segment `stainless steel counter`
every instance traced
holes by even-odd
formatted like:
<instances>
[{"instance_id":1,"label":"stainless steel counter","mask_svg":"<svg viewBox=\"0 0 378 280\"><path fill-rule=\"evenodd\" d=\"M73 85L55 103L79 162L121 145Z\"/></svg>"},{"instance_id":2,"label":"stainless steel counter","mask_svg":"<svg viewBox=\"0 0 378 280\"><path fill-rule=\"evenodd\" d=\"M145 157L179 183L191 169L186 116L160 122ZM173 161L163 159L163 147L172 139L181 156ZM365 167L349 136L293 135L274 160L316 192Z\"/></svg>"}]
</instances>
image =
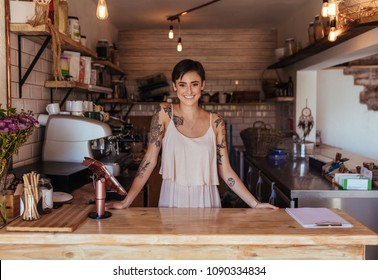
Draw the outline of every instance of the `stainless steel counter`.
<instances>
[{"instance_id":1,"label":"stainless steel counter","mask_svg":"<svg viewBox=\"0 0 378 280\"><path fill-rule=\"evenodd\" d=\"M274 186L276 198L284 201L293 207L316 207L337 208L346 212L364 224L371 229L378 233L378 221L377 217L378 209L378 188L374 186L372 190L343 190L338 187L327 180L317 171L310 169L308 158L289 159L281 164L274 164L267 158L255 158L245 155L245 161L253 164L263 173L268 177ZM366 259L378 259L378 246L367 246L366 255Z\"/></svg>"},{"instance_id":2,"label":"stainless steel counter","mask_svg":"<svg viewBox=\"0 0 378 280\"><path fill-rule=\"evenodd\" d=\"M267 158L261 157L252 157L245 155L246 159L253 163L262 171L273 180L283 185L292 195L304 192L309 192L314 193L328 191L332 191L327 194L333 196L335 195L345 197L363 197L365 196L378 198L378 187L373 187L372 191L350 190L341 190L338 186L333 184L324 178L321 173L311 169L310 170L308 158L295 158L297 159L290 158L286 161L280 164L275 164Z\"/></svg>"}]
</instances>

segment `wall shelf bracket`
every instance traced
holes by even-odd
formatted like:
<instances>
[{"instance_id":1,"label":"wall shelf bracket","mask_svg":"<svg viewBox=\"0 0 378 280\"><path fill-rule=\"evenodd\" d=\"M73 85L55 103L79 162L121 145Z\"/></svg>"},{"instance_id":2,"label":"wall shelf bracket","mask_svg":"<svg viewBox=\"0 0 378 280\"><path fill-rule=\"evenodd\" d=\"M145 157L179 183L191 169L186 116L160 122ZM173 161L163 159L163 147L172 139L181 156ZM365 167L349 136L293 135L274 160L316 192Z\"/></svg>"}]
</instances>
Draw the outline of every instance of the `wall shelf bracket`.
<instances>
[{"instance_id":1,"label":"wall shelf bracket","mask_svg":"<svg viewBox=\"0 0 378 280\"><path fill-rule=\"evenodd\" d=\"M46 38L32 61L26 71L24 75L22 77L22 62L21 41L21 37L27 35L18 35L18 66L19 86L19 98L22 98L22 87L26 81L33 69L43 52L46 48L51 40L51 36L46 36Z\"/></svg>"}]
</instances>

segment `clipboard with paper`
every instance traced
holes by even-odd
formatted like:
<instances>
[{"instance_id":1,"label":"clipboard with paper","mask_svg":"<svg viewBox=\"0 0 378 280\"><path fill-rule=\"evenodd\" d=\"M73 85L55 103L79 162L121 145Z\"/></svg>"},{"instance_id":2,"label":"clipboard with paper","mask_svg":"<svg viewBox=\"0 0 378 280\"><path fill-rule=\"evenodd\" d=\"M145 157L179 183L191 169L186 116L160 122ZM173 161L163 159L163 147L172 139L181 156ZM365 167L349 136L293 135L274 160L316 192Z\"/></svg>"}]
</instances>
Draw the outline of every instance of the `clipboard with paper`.
<instances>
[{"instance_id":1,"label":"clipboard with paper","mask_svg":"<svg viewBox=\"0 0 378 280\"><path fill-rule=\"evenodd\" d=\"M353 225L328 208L318 208L305 207L301 208L286 208L286 212L301 225L306 228L349 228L353 227Z\"/></svg>"}]
</instances>

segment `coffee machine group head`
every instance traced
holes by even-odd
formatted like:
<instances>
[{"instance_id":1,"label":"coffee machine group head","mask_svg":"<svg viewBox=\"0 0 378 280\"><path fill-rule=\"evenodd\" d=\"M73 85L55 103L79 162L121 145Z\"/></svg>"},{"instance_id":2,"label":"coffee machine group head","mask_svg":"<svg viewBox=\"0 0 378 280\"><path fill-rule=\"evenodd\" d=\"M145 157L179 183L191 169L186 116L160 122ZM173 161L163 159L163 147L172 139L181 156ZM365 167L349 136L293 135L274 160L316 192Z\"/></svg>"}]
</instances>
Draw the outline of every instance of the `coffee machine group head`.
<instances>
[{"instance_id":1,"label":"coffee machine group head","mask_svg":"<svg viewBox=\"0 0 378 280\"><path fill-rule=\"evenodd\" d=\"M94 140L104 138L112 135L112 131L109 125L103 122L96 120L79 116L63 115L50 115L46 125L45 137L43 146L42 157L42 161L71 162L82 162L85 157L94 158L91 146L91 141Z\"/></svg>"}]
</instances>

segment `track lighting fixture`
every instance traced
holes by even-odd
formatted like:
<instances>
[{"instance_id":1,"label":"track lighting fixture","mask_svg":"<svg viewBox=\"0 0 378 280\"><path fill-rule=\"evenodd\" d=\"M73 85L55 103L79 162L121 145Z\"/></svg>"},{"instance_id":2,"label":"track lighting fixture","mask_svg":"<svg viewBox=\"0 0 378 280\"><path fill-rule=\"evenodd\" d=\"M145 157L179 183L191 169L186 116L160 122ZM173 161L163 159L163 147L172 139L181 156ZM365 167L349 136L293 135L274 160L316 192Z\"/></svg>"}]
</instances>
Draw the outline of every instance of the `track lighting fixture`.
<instances>
[{"instance_id":1,"label":"track lighting fixture","mask_svg":"<svg viewBox=\"0 0 378 280\"><path fill-rule=\"evenodd\" d=\"M177 50L178 52L182 52L183 47L182 46L182 40L180 36L178 39Z\"/></svg>"},{"instance_id":2,"label":"track lighting fixture","mask_svg":"<svg viewBox=\"0 0 378 280\"><path fill-rule=\"evenodd\" d=\"M323 2L321 12L322 17L327 17L328 15L328 0L323 0Z\"/></svg>"},{"instance_id":3,"label":"track lighting fixture","mask_svg":"<svg viewBox=\"0 0 378 280\"><path fill-rule=\"evenodd\" d=\"M175 15L169 16L168 15L167 20L172 21L176 20L178 21L179 31L179 35L177 47L177 51L180 52L182 51L182 41L180 31L180 17L185 15L196 10L207 6L216 2L221 1L219 0L214 0L204 4L185 11L179 13ZM173 28L172 24L169 27L170 31L169 29L168 38L173 40L174 36Z\"/></svg>"},{"instance_id":4,"label":"track lighting fixture","mask_svg":"<svg viewBox=\"0 0 378 280\"><path fill-rule=\"evenodd\" d=\"M330 30L328 35L328 39L331 43L332 42L336 41L337 37L336 21L334 18L332 21L331 19L330 26Z\"/></svg>"},{"instance_id":5,"label":"track lighting fixture","mask_svg":"<svg viewBox=\"0 0 378 280\"><path fill-rule=\"evenodd\" d=\"M336 41L338 31L336 26L338 15L338 1L340 0L323 0L321 11L321 14L323 18L329 17L330 23L330 30L328 35L328 39L331 43L332 42Z\"/></svg>"},{"instance_id":6,"label":"track lighting fixture","mask_svg":"<svg viewBox=\"0 0 378 280\"><path fill-rule=\"evenodd\" d=\"M170 25L169 30L168 37L169 39L173 39L174 37L173 25Z\"/></svg>"},{"instance_id":7,"label":"track lighting fixture","mask_svg":"<svg viewBox=\"0 0 378 280\"><path fill-rule=\"evenodd\" d=\"M179 33L178 37L179 36L178 40L177 49L178 52L182 52L183 47L182 44L181 33L180 18L178 18L178 22L179 30L178 28Z\"/></svg>"}]
</instances>

